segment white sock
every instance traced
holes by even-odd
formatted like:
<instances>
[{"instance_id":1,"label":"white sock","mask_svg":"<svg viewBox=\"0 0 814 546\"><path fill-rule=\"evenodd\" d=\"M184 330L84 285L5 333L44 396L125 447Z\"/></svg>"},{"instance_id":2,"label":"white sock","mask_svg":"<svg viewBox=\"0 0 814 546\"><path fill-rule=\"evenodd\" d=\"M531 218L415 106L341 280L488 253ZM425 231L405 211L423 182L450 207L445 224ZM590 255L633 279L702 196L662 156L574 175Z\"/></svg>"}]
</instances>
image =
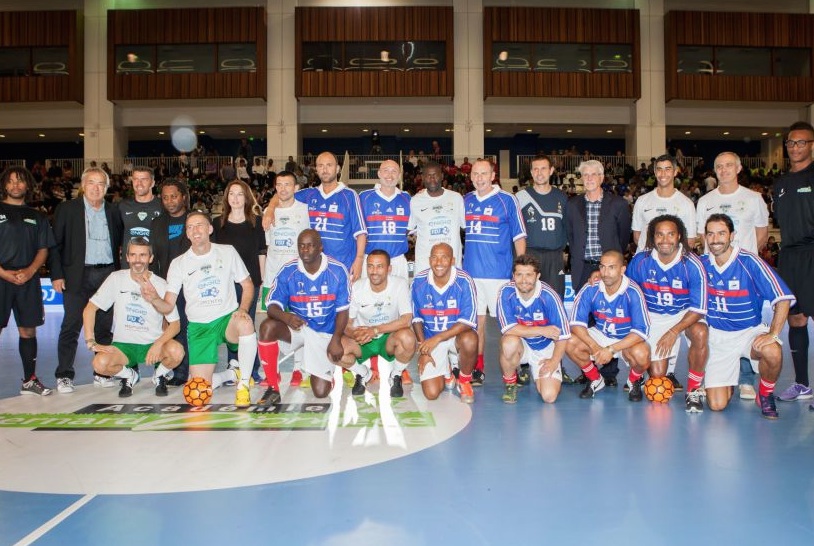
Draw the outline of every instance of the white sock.
<instances>
[{"instance_id":1,"label":"white sock","mask_svg":"<svg viewBox=\"0 0 814 546\"><path fill-rule=\"evenodd\" d=\"M393 370L392 375L401 375L402 372L408 367L408 363L406 363L402 362L397 359L396 358L393 362Z\"/></svg>"},{"instance_id":2,"label":"white sock","mask_svg":"<svg viewBox=\"0 0 814 546\"><path fill-rule=\"evenodd\" d=\"M248 335L239 337L238 342L238 359L241 378L240 382L248 387L251 377L252 371L257 353L257 336L254 332Z\"/></svg>"},{"instance_id":3,"label":"white sock","mask_svg":"<svg viewBox=\"0 0 814 546\"><path fill-rule=\"evenodd\" d=\"M218 388L224 384L225 382L234 381L236 380L236 375L234 370L228 369L223 371L214 373L212 377L212 386L213 390Z\"/></svg>"},{"instance_id":4,"label":"white sock","mask_svg":"<svg viewBox=\"0 0 814 546\"><path fill-rule=\"evenodd\" d=\"M171 372L171 370L167 368L162 364L160 364L156 366L155 371L154 373L156 377L165 376Z\"/></svg>"},{"instance_id":5,"label":"white sock","mask_svg":"<svg viewBox=\"0 0 814 546\"><path fill-rule=\"evenodd\" d=\"M367 367L359 363L355 363L348 369L353 373L362 377L363 378L367 378L370 371Z\"/></svg>"},{"instance_id":6,"label":"white sock","mask_svg":"<svg viewBox=\"0 0 814 546\"><path fill-rule=\"evenodd\" d=\"M669 374L673 374L675 373L676 363L677 358L671 358L668 360L668 364L667 373Z\"/></svg>"},{"instance_id":7,"label":"white sock","mask_svg":"<svg viewBox=\"0 0 814 546\"><path fill-rule=\"evenodd\" d=\"M299 371L303 372L303 365L302 367L303 359L304 349L300 348L295 351L294 360L293 371Z\"/></svg>"},{"instance_id":8,"label":"white sock","mask_svg":"<svg viewBox=\"0 0 814 546\"><path fill-rule=\"evenodd\" d=\"M124 366L120 371L116 373L113 377L117 377L126 379L131 382L135 382L136 377L136 373L135 369Z\"/></svg>"}]
</instances>

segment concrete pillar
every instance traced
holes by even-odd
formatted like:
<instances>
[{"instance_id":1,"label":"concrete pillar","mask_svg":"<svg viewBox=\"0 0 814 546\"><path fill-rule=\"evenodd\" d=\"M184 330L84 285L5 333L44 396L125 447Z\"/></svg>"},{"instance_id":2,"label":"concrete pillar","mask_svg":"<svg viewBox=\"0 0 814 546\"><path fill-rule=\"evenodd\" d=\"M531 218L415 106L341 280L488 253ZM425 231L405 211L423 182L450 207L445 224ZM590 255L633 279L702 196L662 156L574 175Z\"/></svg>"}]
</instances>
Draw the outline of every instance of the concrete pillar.
<instances>
[{"instance_id":1,"label":"concrete pillar","mask_svg":"<svg viewBox=\"0 0 814 546\"><path fill-rule=\"evenodd\" d=\"M465 155L471 159L484 156L484 112L483 89L483 0L454 0L454 51L455 96L453 103L453 124L454 130L453 151L456 161L460 162Z\"/></svg>"},{"instance_id":2,"label":"concrete pillar","mask_svg":"<svg viewBox=\"0 0 814 546\"><path fill-rule=\"evenodd\" d=\"M295 79L297 75L295 68L295 14L296 0L266 0L267 18L267 98L266 121L267 155L275 159L275 167L281 170L283 166L276 163L290 155L296 156L301 155L301 142L298 125L298 102L295 96Z\"/></svg>"}]
</instances>

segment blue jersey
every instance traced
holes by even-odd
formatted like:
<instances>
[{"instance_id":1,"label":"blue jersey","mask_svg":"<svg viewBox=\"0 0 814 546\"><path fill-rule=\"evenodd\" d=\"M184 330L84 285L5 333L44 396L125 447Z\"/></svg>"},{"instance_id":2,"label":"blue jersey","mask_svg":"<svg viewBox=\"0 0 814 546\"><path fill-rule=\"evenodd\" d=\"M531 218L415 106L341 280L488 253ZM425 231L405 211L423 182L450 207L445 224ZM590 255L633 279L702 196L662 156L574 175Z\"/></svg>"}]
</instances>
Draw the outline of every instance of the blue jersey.
<instances>
[{"instance_id":1,"label":"blue jersey","mask_svg":"<svg viewBox=\"0 0 814 546\"><path fill-rule=\"evenodd\" d=\"M296 192L295 197L298 201L305 203L308 207L310 226L320 233L325 254L341 262L347 269L351 268L356 255L356 238L366 231L358 195L352 190L340 183L332 192L326 195L321 191L321 187L315 188L307 188Z\"/></svg>"},{"instance_id":2,"label":"blue jersey","mask_svg":"<svg viewBox=\"0 0 814 546\"><path fill-rule=\"evenodd\" d=\"M516 198L511 194L493 186L492 191L481 199L474 190L464 197L464 203L466 230L463 267L473 278L496 279L511 279L513 259L513 241L527 237Z\"/></svg>"},{"instance_id":3,"label":"blue jersey","mask_svg":"<svg viewBox=\"0 0 814 546\"><path fill-rule=\"evenodd\" d=\"M517 325L534 327L555 326L561 330L558 340L565 340L571 337L569 325L563 305L557 293L547 284L538 282L533 295L528 301L522 299L513 281L501 286L498 299L497 311L501 332L505 334L512 328ZM542 350L548 347L554 340L542 336L531 338L524 338L528 345L535 350Z\"/></svg>"},{"instance_id":4,"label":"blue jersey","mask_svg":"<svg viewBox=\"0 0 814 546\"><path fill-rule=\"evenodd\" d=\"M589 315L593 315L596 322L596 327L608 337L619 340L624 338L632 332L646 340L649 336L650 320L646 308L644 296L638 286L627 277L623 277L621 285L615 294L609 296L602 281L586 284L576 295L572 312L571 326L581 326L587 328Z\"/></svg>"},{"instance_id":5,"label":"blue jersey","mask_svg":"<svg viewBox=\"0 0 814 546\"><path fill-rule=\"evenodd\" d=\"M680 252L671 263L663 264L658 258L656 249L649 252L640 252L632 258L626 270L626 275L638 284L644 295L648 312L664 315L675 315L685 310L705 315L707 311L707 292L704 267L698 257L689 252L684 256Z\"/></svg>"},{"instance_id":6,"label":"blue jersey","mask_svg":"<svg viewBox=\"0 0 814 546\"><path fill-rule=\"evenodd\" d=\"M303 319L310 328L318 332L334 334L336 314L349 308L350 283L348 271L341 263L323 254L321 266L315 275L307 274L299 259L293 260L283 266L274 280L267 299L267 307L274 305L283 310L287 309Z\"/></svg>"},{"instance_id":7,"label":"blue jersey","mask_svg":"<svg viewBox=\"0 0 814 546\"><path fill-rule=\"evenodd\" d=\"M450 279L446 286L438 287L432 282L432 270L424 270L415 277L412 288L413 322L422 322L425 340L447 330L460 321L475 330L477 326L477 318L476 291L473 279L468 274L461 270L453 267L450 274Z\"/></svg>"},{"instance_id":8,"label":"blue jersey","mask_svg":"<svg viewBox=\"0 0 814 546\"><path fill-rule=\"evenodd\" d=\"M707 254L701 257L706 273L708 288L708 312L707 321L710 327L724 331L739 331L762 324L762 310L764 301L769 301L773 307L780 300L790 300L793 306L795 299L785 282L762 260L756 255L733 246L729 260L721 268L716 264L714 257Z\"/></svg>"},{"instance_id":9,"label":"blue jersey","mask_svg":"<svg viewBox=\"0 0 814 546\"><path fill-rule=\"evenodd\" d=\"M410 214L410 195L397 189L395 194L389 198L377 189L370 189L362 192L359 197L368 233L367 244L364 252L368 254L373 250L380 249L387 251L391 258L404 255L408 251L407 230Z\"/></svg>"}]
</instances>

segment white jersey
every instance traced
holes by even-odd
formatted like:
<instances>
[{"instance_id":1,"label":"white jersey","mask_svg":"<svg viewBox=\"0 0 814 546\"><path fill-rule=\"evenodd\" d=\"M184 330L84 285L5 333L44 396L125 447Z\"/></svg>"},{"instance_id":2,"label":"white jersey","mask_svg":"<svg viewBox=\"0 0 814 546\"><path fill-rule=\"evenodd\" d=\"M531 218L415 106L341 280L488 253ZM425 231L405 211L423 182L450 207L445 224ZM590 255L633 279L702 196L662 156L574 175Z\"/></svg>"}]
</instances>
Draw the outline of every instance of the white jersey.
<instances>
[{"instance_id":1,"label":"white jersey","mask_svg":"<svg viewBox=\"0 0 814 546\"><path fill-rule=\"evenodd\" d=\"M183 287L186 304L186 313L190 322L201 323L209 323L235 311L238 305L234 283L239 283L249 277L249 273L237 252L231 245L211 243L211 250L203 255L196 255L191 248L173 260L169 268L167 282L167 291L178 294Z\"/></svg>"},{"instance_id":2,"label":"white jersey","mask_svg":"<svg viewBox=\"0 0 814 546\"><path fill-rule=\"evenodd\" d=\"M676 190L671 197L665 198L659 196L655 189L638 198L633 208L631 230L640 232L636 253L643 251L646 247L648 226L651 220L658 216L667 214L675 216L682 220L690 238L695 238L696 214L695 204L687 196Z\"/></svg>"},{"instance_id":3,"label":"white jersey","mask_svg":"<svg viewBox=\"0 0 814 546\"><path fill-rule=\"evenodd\" d=\"M465 219L463 198L459 193L449 190L444 190L443 194L437 197L432 197L425 190L413 196L411 203L411 213L407 231L416 233L415 258L415 266L414 270L416 274L429 268L429 257L433 246L438 243L448 243L452 248L456 266L460 268L462 261L462 249L460 231L465 228Z\"/></svg>"},{"instance_id":4,"label":"white jersey","mask_svg":"<svg viewBox=\"0 0 814 546\"><path fill-rule=\"evenodd\" d=\"M705 224L708 217L715 213L722 213L727 215L733 220L735 231L735 238L732 244L753 253L758 254L755 228L768 226L768 207L760 194L739 185L735 192L728 194L721 194L718 188L700 198L697 207L697 232L702 235L705 231Z\"/></svg>"},{"instance_id":5,"label":"white jersey","mask_svg":"<svg viewBox=\"0 0 814 546\"><path fill-rule=\"evenodd\" d=\"M276 275L285 263L294 259L298 258L297 240L300 233L304 230L310 228L310 223L307 204L294 200L293 206L275 209L275 218L274 223L266 232L266 242L269 246L265 265L263 286L270 287Z\"/></svg>"},{"instance_id":6,"label":"white jersey","mask_svg":"<svg viewBox=\"0 0 814 546\"><path fill-rule=\"evenodd\" d=\"M113 342L145 345L154 343L163 333L163 321L165 317L142 297L140 284L132 279L129 269L112 272L89 301L105 312L113 306L114 321ZM163 297L167 290L167 282L162 278L150 273L149 280L155 288L159 296ZM172 311L166 317L168 322L180 321L177 308L173 307Z\"/></svg>"},{"instance_id":7,"label":"white jersey","mask_svg":"<svg viewBox=\"0 0 814 546\"><path fill-rule=\"evenodd\" d=\"M369 278L362 278L355 282L352 288L349 313L349 317L354 326L377 326L393 322L403 315L408 314L412 315L412 306L410 296L410 288L406 279L389 275L386 288L380 292L376 292L371 288Z\"/></svg>"}]
</instances>

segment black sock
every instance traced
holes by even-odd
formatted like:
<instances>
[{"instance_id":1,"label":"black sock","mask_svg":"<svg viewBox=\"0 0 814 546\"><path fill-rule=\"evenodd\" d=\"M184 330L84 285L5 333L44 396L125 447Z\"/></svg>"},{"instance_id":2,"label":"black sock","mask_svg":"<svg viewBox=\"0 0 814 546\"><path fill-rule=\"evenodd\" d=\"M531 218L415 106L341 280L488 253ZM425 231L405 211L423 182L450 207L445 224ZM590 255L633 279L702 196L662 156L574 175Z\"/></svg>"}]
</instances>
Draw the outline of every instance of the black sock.
<instances>
[{"instance_id":1,"label":"black sock","mask_svg":"<svg viewBox=\"0 0 814 546\"><path fill-rule=\"evenodd\" d=\"M790 349L795 371L795 382L807 386L809 385L808 364L809 340L807 325L799 327L790 327L788 335Z\"/></svg>"},{"instance_id":2,"label":"black sock","mask_svg":"<svg viewBox=\"0 0 814 546\"><path fill-rule=\"evenodd\" d=\"M37 341L36 337L30 338L19 337L19 351L23 365L24 377L24 381L28 381L35 375L37 351Z\"/></svg>"}]
</instances>

